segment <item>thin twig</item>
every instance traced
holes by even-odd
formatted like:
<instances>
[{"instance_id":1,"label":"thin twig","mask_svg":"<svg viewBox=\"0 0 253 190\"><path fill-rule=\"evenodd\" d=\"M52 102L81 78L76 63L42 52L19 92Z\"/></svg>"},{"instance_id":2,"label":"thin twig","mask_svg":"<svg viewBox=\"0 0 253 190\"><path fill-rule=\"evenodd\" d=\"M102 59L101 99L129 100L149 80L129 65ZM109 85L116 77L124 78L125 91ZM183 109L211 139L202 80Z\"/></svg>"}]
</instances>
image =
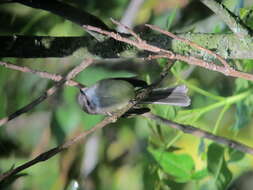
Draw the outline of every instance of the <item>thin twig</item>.
<instances>
[{"instance_id":1,"label":"thin twig","mask_svg":"<svg viewBox=\"0 0 253 190\"><path fill-rule=\"evenodd\" d=\"M232 148L239 150L239 151L253 155L253 148L249 147L250 146L245 145L233 140L227 138L214 135L211 133L195 127L188 125L180 124L172 121L153 114L151 113L146 113L141 116L154 120L157 122L168 126L181 131L185 133L191 134L197 137L209 139L221 144L225 145Z\"/></svg>"},{"instance_id":2,"label":"thin twig","mask_svg":"<svg viewBox=\"0 0 253 190\"><path fill-rule=\"evenodd\" d=\"M0 175L0 182L4 181L5 179L18 173L40 162L45 161L56 155L58 153L68 148L74 144L79 142L84 139L88 135L104 127L109 124L114 122L124 114L136 104L143 99L145 99L154 88L158 86L155 85L154 86L150 86L145 89L144 90L139 92L134 99L134 100L129 102L128 105L121 110L111 116L106 118L102 121L90 129L83 132L74 138L67 141L63 144L39 155L35 158L23 164ZM75 69L68 74L77 74L79 70ZM73 78L67 76L66 78L68 79Z\"/></svg>"},{"instance_id":3,"label":"thin twig","mask_svg":"<svg viewBox=\"0 0 253 190\"><path fill-rule=\"evenodd\" d=\"M99 129L103 128L104 127L108 124L114 121L114 118L110 117L108 117L101 122L90 129L83 132L74 138L57 147L51 149L39 155L33 159L11 170L0 175L0 182L1 182L7 178L16 174L40 162L41 162L45 161L56 155L58 153L66 149L72 145L78 142L83 139L88 135Z\"/></svg>"},{"instance_id":4,"label":"thin twig","mask_svg":"<svg viewBox=\"0 0 253 190\"><path fill-rule=\"evenodd\" d=\"M127 43L128 44L132 45L140 49L141 49L157 53L161 52L161 51L165 53L170 54L172 60L174 54L171 52L166 50L162 50L161 48L147 44L143 39L141 44L137 41L132 40L124 37L122 36L118 33L107 31L104 30L99 28L88 25L84 25L83 27L88 30L94 31L105 35L110 37L116 40Z\"/></svg>"},{"instance_id":5,"label":"thin twig","mask_svg":"<svg viewBox=\"0 0 253 190\"><path fill-rule=\"evenodd\" d=\"M25 66L20 66L5 62L0 61L0 66L5 66L3 67L8 68L10 69L27 73L31 73L36 75L42 78L49 79L58 82L64 78L61 75L49 73L49 72L38 71ZM79 88L81 88L86 87L80 83L77 82L73 80L68 80L65 84L69 86L75 86Z\"/></svg>"},{"instance_id":6,"label":"thin twig","mask_svg":"<svg viewBox=\"0 0 253 190\"><path fill-rule=\"evenodd\" d=\"M94 59L100 58L107 59L114 59L115 55L114 51L107 51L105 55L104 50L112 47L116 44L114 40L108 41L101 46L101 43L89 36L77 37L67 37L33 36L27 36L13 35L11 36L0 36L0 40L1 44L8 44L4 46L0 46L0 57L34 58L62 57L73 55L84 59L88 56ZM250 39L246 39L247 43L241 40L238 41L238 37L233 34L218 34L196 33L182 33L181 36L195 42L203 44L206 48L210 49L215 48L215 52L227 59L253 59L252 48L253 50L253 42L250 42ZM196 52L191 49L187 48L187 45L178 43L177 40L164 40L164 37L158 34L150 34L148 38L152 39L152 43L157 44L162 42L164 47L171 47L174 52L176 52L187 55L196 55ZM125 44L119 43L117 46L117 53L121 53L124 51L131 55L135 56L137 53L136 48L128 47L126 48ZM26 49L22 48L24 43L29 45ZM80 47L84 48L84 51L78 51ZM190 50L188 52L184 51L188 49ZM208 42L212 39L212 43ZM86 54L88 50L89 55Z\"/></svg>"},{"instance_id":7,"label":"thin twig","mask_svg":"<svg viewBox=\"0 0 253 190\"><path fill-rule=\"evenodd\" d=\"M248 28L242 24L238 18L221 3L216 2L218 1L212 0L201 0L201 2L209 8L225 22L228 26L240 39L251 38L250 32Z\"/></svg>"},{"instance_id":8,"label":"thin twig","mask_svg":"<svg viewBox=\"0 0 253 190\"><path fill-rule=\"evenodd\" d=\"M111 17L111 21L116 25L120 26L126 30L133 36L134 36L136 40L140 43L143 42L141 43L146 43L139 37L140 36L135 33L135 31L134 33L132 29L125 25L117 21L112 18Z\"/></svg>"},{"instance_id":9,"label":"thin twig","mask_svg":"<svg viewBox=\"0 0 253 190\"><path fill-rule=\"evenodd\" d=\"M179 40L193 47L202 51L204 51L208 53L213 56L213 57L218 59L227 69L231 70L234 68L231 68L229 64L228 64L224 58L210 50L203 47L194 42L190 41L187 39L185 39L174 34L168 31L163 30L160 28L156 26L148 24L144 24L148 27L159 32L171 37L177 40Z\"/></svg>"},{"instance_id":10,"label":"thin twig","mask_svg":"<svg viewBox=\"0 0 253 190\"><path fill-rule=\"evenodd\" d=\"M110 37L114 39L134 46L140 49L142 49L151 52L156 53L162 57L174 60L178 60L183 61L189 63L187 64L195 65L214 71L222 73L227 76L230 76L244 79L253 81L253 75L251 74L246 73L234 70L235 69L227 69L227 67L220 66L214 63L204 61L204 60L191 56L186 56L178 54L176 54L168 50L163 49L153 45L149 44L143 40L139 41L129 39L122 36L118 33L116 33L108 31L103 30L99 28L87 25L86 25L82 27L88 30L91 30Z\"/></svg>"},{"instance_id":11,"label":"thin twig","mask_svg":"<svg viewBox=\"0 0 253 190\"><path fill-rule=\"evenodd\" d=\"M27 112L42 102L47 98L52 95L63 85L69 80L70 80L73 78L80 72L92 63L92 59L87 59L70 71L66 76L67 77L62 78L60 81L50 88L40 96L30 103L18 110L11 114L7 117L0 119L0 126L4 125L5 124L9 121L21 115L22 114Z\"/></svg>"}]
</instances>

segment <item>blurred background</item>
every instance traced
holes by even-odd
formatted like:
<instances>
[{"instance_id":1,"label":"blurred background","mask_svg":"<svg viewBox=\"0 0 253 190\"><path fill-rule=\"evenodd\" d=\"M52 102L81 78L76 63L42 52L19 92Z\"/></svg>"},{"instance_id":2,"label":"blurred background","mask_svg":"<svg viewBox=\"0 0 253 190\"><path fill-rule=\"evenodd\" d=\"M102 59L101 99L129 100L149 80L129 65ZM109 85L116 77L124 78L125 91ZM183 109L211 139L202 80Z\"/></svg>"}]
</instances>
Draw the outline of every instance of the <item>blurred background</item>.
<instances>
[{"instance_id":1,"label":"blurred background","mask_svg":"<svg viewBox=\"0 0 253 190\"><path fill-rule=\"evenodd\" d=\"M193 190L226 189L234 177L253 168L253 161L252 156L219 145L207 140L172 129L167 126L159 125L155 122L138 116L131 118L123 118L100 131L96 132L84 141L75 145L45 162L36 165L24 171L9 181L0 185L0 189L11 190L24 190L28 189L53 190L65 189L70 190L145 190ZM253 99L251 92L253 83L242 79L237 79L179 62L175 62L171 72L162 85L171 86L178 84L185 84L189 89L189 95L192 100L191 106L184 108L168 106L149 106L153 113L180 123L189 124L217 135L230 138L253 147L252 137L253 133L252 123ZM64 86L55 96L49 98L34 109L22 115L0 128L0 172L4 172L33 158L40 153L56 146L90 128L103 119L101 115L89 115L81 111L76 100L78 92L77 88ZM231 33L226 25L206 7L197 0L67 0L63 2L95 15L111 27L116 27L111 23L110 18L118 20L137 30L141 30L142 24L151 23L169 31L181 33L189 32L204 33ZM0 35L55 36L83 36L88 35L82 28L67 20L43 10L35 9L16 3L0 4ZM32 101L54 83L30 73L24 73L0 67L0 118L4 117ZM166 60L159 59L151 61L122 60L106 61L91 66L77 76L76 80L86 85L90 85L101 79L111 77L125 77L136 76L150 83L158 78L162 70L166 68ZM0 58L1 60L43 71L60 74L65 73L83 60L77 56L70 56L61 58ZM251 16L253 5L252 0L225 0L224 4L239 17L246 20L249 27L253 26ZM253 60L228 60L234 67L246 72L252 72ZM117 29L124 32L122 28Z\"/></svg>"}]
</instances>

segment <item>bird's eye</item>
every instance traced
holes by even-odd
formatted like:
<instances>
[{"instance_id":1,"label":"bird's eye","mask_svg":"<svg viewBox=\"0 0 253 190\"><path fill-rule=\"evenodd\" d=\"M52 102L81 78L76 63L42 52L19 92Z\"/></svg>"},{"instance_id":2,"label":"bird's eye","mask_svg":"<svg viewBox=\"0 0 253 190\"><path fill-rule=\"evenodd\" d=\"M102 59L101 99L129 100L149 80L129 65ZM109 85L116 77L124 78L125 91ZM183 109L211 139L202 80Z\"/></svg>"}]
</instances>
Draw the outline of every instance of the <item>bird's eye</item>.
<instances>
[{"instance_id":1,"label":"bird's eye","mask_svg":"<svg viewBox=\"0 0 253 190\"><path fill-rule=\"evenodd\" d=\"M80 88L80 93L83 95L85 95L85 92L81 89Z\"/></svg>"},{"instance_id":2,"label":"bird's eye","mask_svg":"<svg viewBox=\"0 0 253 190\"><path fill-rule=\"evenodd\" d=\"M90 106L91 105L90 102L87 97L85 93L85 92L80 89L81 94L85 97L83 98L87 105Z\"/></svg>"},{"instance_id":3,"label":"bird's eye","mask_svg":"<svg viewBox=\"0 0 253 190\"><path fill-rule=\"evenodd\" d=\"M89 100L87 99L86 98L87 105L90 106L91 105Z\"/></svg>"}]
</instances>

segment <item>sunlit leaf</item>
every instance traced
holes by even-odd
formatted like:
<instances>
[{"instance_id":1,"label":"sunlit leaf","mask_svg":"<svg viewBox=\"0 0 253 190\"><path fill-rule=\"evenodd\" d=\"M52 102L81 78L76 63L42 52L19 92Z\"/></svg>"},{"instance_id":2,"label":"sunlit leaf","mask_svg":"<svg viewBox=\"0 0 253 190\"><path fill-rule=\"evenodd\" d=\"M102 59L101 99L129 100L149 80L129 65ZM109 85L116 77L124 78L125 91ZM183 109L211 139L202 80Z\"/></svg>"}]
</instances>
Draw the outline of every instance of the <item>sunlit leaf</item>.
<instances>
[{"instance_id":1,"label":"sunlit leaf","mask_svg":"<svg viewBox=\"0 0 253 190\"><path fill-rule=\"evenodd\" d=\"M251 108L250 110L248 106L246 106L244 102L238 102L236 105L236 121L233 127L231 128L234 130L240 130L240 129L245 127L249 122L251 117L251 111L252 113Z\"/></svg>"},{"instance_id":2,"label":"sunlit leaf","mask_svg":"<svg viewBox=\"0 0 253 190\"><path fill-rule=\"evenodd\" d=\"M251 119L251 115L253 112L253 95L248 95L244 100L237 103L236 104L236 113L235 115L236 121L233 127L231 128L234 130L239 130L247 125ZM237 80L236 78L236 88L235 92L237 93L242 92L248 90L253 87L252 82L250 82L250 81L238 78Z\"/></svg>"},{"instance_id":3,"label":"sunlit leaf","mask_svg":"<svg viewBox=\"0 0 253 190\"><path fill-rule=\"evenodd\" d=\"M203 169L203 170L196 171L193 175L192 178L196 180L200 180L208 176L209 174L207 169Z\"/></svg>"},{"instance_id":4,"label":"sunlit leaf","mask_svg":"<svg viewBox=\"0 0 253 190\"><path fill-rule=\"evenodd\" d=\"M167 29L168 31L171 27L177 15L177 9L173 9L167 19Z\"/></svg>"},{"instance_id":5,"label":"sunlit leaf","mask_svg":"<svg viewBox=\"0 0 253 190\"><path fill-rule=\"evenodd\" d=\"M240 10L240 14L239 14L241 19L245 22L243 23L246 23L249 27L253 28L253 18L252 20L253 16L253 9L251 8L241 8Z\"/></svg>"},{"instance_id":6,"label":"sunlit leaf","mask_svg":"<svg viewBox=\"0 0 253 190\"><path fill-rule=\"evenodd\" d=\"M193 160L191 156L187 154L178 154L167 152L160 150L155 150L150 148L149 151L158 163L165 173L169 174L170 175L175 178L175 181L180 182L186 182L190 180L191 180L192 176L193 171L194 172L195 165Z\"/></svg>"},{"instance_id":7,"label":"sunlit leaf","mask_svg":"<svg viewBox=\"0 0 253 190\"><path fill-rule=\"evenodd\" d=\"M227 161L230 163L231 162L236 162L241 160L245 157L245 153L242 152L235 149L230 148L228 154L229 152L229 158L231 158Z\"/></svg>"},{"instance_id":8,"label":"sunlit leaf","mask_svg":"<svg viewBox=\"0 0 253 190\"><path fill-rule=\"evenodd\" d=\"M224 148L217 144L213 143L209 145L207 155L207 167L208 171L213 177L215 181L215 184L218 190L224 190L230 182L232 178L232 174L228 168L224 157Z\"/></svg>"}]
</instances>

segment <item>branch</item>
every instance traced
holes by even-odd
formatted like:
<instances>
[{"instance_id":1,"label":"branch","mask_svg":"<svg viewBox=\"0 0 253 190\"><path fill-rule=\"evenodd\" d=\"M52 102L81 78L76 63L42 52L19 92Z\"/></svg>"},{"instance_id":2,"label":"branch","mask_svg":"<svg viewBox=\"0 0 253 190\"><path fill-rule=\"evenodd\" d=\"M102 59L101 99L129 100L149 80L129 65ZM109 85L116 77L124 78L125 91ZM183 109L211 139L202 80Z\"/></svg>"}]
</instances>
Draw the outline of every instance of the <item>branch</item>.
<instances>
[{"instance_id":1,"label":"branch","mask_svg":"<svg viewBox=\"0 0 253 190\"><path fill-rule=\"evenodd\" d=\"M34 58L59 57L73 56L82 59L89 57L94 58L118 58L123 53L126 55L138 56L139 50L135 48L111 39L106 40L103 42L99 42L92 37L88 36L80 37L61 37L39 36L26 36L15 35L11 36L0 36L0 57ZM250 41L251 38L247 39L247 43L238 40L237 36L233 34L210 34L188 33L178 34L182 38L187 39L200 45L205 48L213 50L219 55L228 59L253 59L252 49L253 51L253 42ZM190 46L175 39L169 38L163 35L151 34L144 34L143 38L153 44L157 44L160 48L170 49L174 52L184 55L188 55L202 57L206 56L202 52L198 51Z\"/></svg>"},{"instance_id":2,"label":"branch","mask_svg":"<svg viewBox=\"0 0 253 190\"><path fill-rule=\"evenodd\" d=\"M207 6L209 8L225 22L228 26L240 39L251 38L251 31L241 22L237 16L236 16L221 3L216 2L218 1L212 0L201 0L201 2Z\"/></svg>"},{"instance_id":3,"label":"branch","mask_svg":"<svg viewBox=\"0 0 253 190\"><path fill-rule=\"evenodd\" d=\"M253 155L253 148L235 141L227 138L214 135L211 133L194 127L189 125L180 124L172 121L153 114L151 113L146 113L141 116L144 116L146 118L148 118L156 121L157 122L170 127L195 136L197 137L209 139L216 142L227 146L238 150L242 152L247 153Z\"/></svg>"},{"instance_id":4,"label":"branch","mask_svg":"<svg viewBox=\"0 0 253 190\"><path fill-rule=\"evenodd\" d=\"M70 71L66 76L67 77L62 78L60 81L50 88L40 96L30 103L18 110L11 114L7 117L0 119L0 126L4 125L5 124L9 121L19 116L24 113L28 112L29 111L42 102L50 96L51 96L61 87L66 83L73 78L79 73L92 63L92 61L91 59L87 59Z\"/></svg>"},{"instance_id":5,"label":"branch","mask_svg":"<svg viewBox=\"0 0 253 190\"><path fill-rule=\"evenodd\" d=\"M83 58L87 57L86 52L91 52L93 57L100 56L103 58L111 58L124 51L135 51L135 55L138 53L134 50L129 49L121 43L116 45L114 40L108 43L107 39L103 44L93 44L99 42L89 37L64 37L66 38L58 37L26 37L13 35L15 36L10 36L0 37L0 42L4 44L0 46L0 57L21 57L26 58L37 57L61 57L73 54L79 47L84 47L89 51L82 51L82 53L77 55ZM196 42L206 48L213 49L221 56L231 59L253 59L252 48L253 50L253 43L250 35L247 35L249 32L246 27L238 23L237 18L233 17L232 13L223 6L212 0L202 0L203 4L213 5L213 10L222 10L215 13L219 15L220 13L224 20L236 34L245 38L246 43L242 42L238 42L234 35L224 34L181 34L180 36ZM90 14L58 1L52 0L6 0L9 2L17 2L34 8L38 8L49 11L73 22L79 25L88 25L95 26L108 31L113 31L105 25L100 19ZM201 53L192 51L188 46L183 46L175 40L168 40L163 39L159 36L150 36L151 39L155 40L154 44L162 42L167 49L171 48L175 52L184 54L186 52L194 57L197 53L198 56L203 56ZM109 50L105 53L104 49ZM132 52L128 54L134 55ZM114 51L108 51L112 49ZM172 48L170 47L172 43Z\"/></svg>"},{"instance_id":6,"label":"branch","mask_svg":"<svg viewBox=\"0 0 253 190\"><path fill-rule=\"evenodd\" d=\"M101 122L96 125L90 129L83 132L74 138L66 142L61 145L39 155L33 159L11 170L0 175L0 182L2 182L8 178L32 166L36 164L47 160L54 156L58 153L68 148L74 144L79 142L84 139L90 134L97 130L101 129L110 123L114 122L141 100L147 97L152 90L157 85L152 85L142 91L136 96L135 100L131 101L127 106L115 114L111 116L106 118ZM152 119L158 122L163 124L168 125L174 128L182 131L186 133L189 133L198 137L207 138L228 146L253 155L253 149L234 141L221 137L216 136L208 132L195 128L191 126L179 124L174 122L152 114L151 113L147 113L142 115L147 118Z\"/></svg>"},{"instance_id":7,"label":"branch","mask_svg":"<svg viewBox=\"0 0 253 190\"><path fill-rule=\"evenodd\" d=\"M204 48L196 43L195 42L191 42L190 40L182 38L183 37L178 37L178 36L168 31L163 30L156 26L148 24L146 24L146 26L152 29L164 34L168 36L170 36L170 37L183 42L191 46L192 47L193 47L200 50L200 51L204 51L213 56L213 57L218 59L224 66L225 67L228 69L230 69L230 66L229 65L224 58L208 49Z\"/></svg>"},{"instance_id":8,"label":"branch","mask_svg":"<svg viewBox=\"0 0 253 190\"><path fill-rule=\"evenodd\" d=\"M33 159L11 170L0 175L0 183L7 179L8 178L28 168L40 162L46 161L47 160L54 156L58 153L61 152L69 147L85 138L88 135L99 129L103 128L104 127L108 124L114 122L116 119L115 115L114 117L109 117L105 119L101 122L90 129L83 132L74 138L57 147L51 149L39 155Z\"/></svg>"},{"instance_id":9,"label":"branch","mask_svg":"<svg viewBox=\"0 0 253 190\"><path fill-rule=\"evenodd\" d=\"M53 81L59 82L59 81L63 79L63 77L61 75L49 73L48 72L38 71L25 66L20 66L5 62L1 62L0 60L0 66L14 70L19 71L26 73L31 73L36 75L42 78L49 79ZM85 87L84 85L73 80L68 80L65 84L65 85L79 87L77 88L81 88Z\"/></svg>"},{"instance_id":10,"label":"branch","mask_svg":"<svg viewBox=\"0 0 253 190\"><path fill-rule=\"evenodd\" d=\"M242 78L244 79L253 81L253 75L235 70L226 63L227 62L223 63L223 66L220 66L212 62L208 62L203 60L202 59L191 56L186 56L174 53L171 51L152 45L143 40L136 34L132 31L131 32L132 36L136 39L133 40L122 36L118 33L110 32L111 31L106 31L96 27L90 26L85 25L84 28L110 37L114 39L134 46L138 48L139 49L145 50L156 54L161 57L174 60L178 60L186 62L189 64L196 65L207 69L210 70L222 73L227 76ZM162 32L168 36L167 31ZM114 21L113 22L119 25L119 24L121 24ZM153 28L154 28L158 29L159 28L154 26ZM220 57L220 56L216 54L216 57ZM198 45L194 47L201 47ZM160 29L158 30L162 31L164 30ZM207 52L210 50L206 50ZM129 27L128 30L130 31ZM150 24L149 27L151 26Z\"/></svg>"},{"instance_id":11,"label":"branch","mask_svg":"<svg viewBox=\"0 0 253 190\"><path fill-rule=\"evenodd\" d=\"M151 65L144 64L144 62L149 61L142 58L131 58L133 59L127 58L117 58L113 59L96 59L98 60L93 59L93 66L97 66L97 67L101 66L106 68L108 69L125 70L136 73L139 73L147 70L150 66L155 67L157 66L155 62L154 63L153 61ZM36 75L39 77L52 80L57 82L61 80L63 77L62 75L51 73L40 71L35 70L25 66L21 66L15 65L14 64L0 61L0 66L2 66L9 69L26 73L31 73ZM70 80L65 83L65 85L72 86L79 88L83 88L86 86L74 80ZM120 69L119 67L120 64Z\"/></svg>"},{"instance_id":12,"label":"branch","mask_svg":"<svg viewBox=\"0 0 253 190\"><path fill-rule=\"evenodd\" d=\"M114 122L123 115L130 109L139 102L144 99L149 95L151 91L159 85L159 83L155 83L155 84L149 86L141 91L139 91L134 99L128 103L128 105L121 110L111 116L106 118L102 121L90 129L83 132L69 141L67 141L61 145L47 151L39 155L33 159L11 170L0 175L0 182L2 182L8 178L40 162L45 161L56 155L58 153L68 148L74 144L79 142L84 139L88 135L99 129L101 129L107 125ZM79 70L75 69L74 69L65 77L69 80L79 72ZM89 60L87 62L87 63L91 63L93 61L88 62ZM161 76L162 79L166 76Z\"/></svg>"}]
</instances>

